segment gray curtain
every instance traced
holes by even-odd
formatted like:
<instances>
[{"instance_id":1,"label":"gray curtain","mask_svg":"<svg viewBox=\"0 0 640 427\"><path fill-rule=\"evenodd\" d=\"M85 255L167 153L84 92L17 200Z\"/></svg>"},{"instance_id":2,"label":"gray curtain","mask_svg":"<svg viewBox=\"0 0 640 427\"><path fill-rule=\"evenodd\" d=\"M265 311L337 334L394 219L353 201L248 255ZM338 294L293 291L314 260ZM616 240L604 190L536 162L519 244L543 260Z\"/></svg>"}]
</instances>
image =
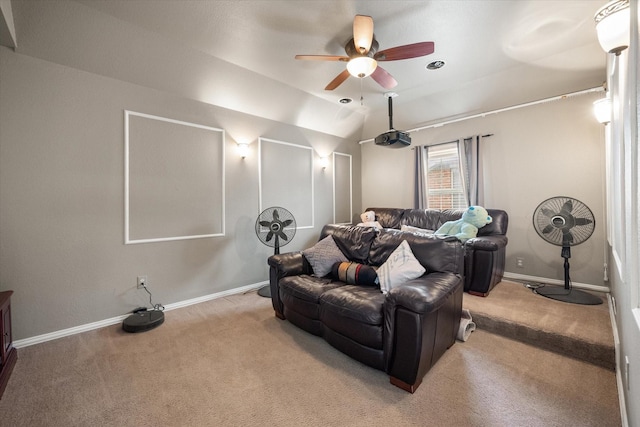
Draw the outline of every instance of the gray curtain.
<instances>
[{"instance_id":1,"label":"gray curtain","mask_svg":"<svg viewBox=\"0 0 640 427\"><path fill-rule=\"evenodd\" d=\"M469 206L478 205L483 205L484 199L482 172L482 168L480 160L480 146L483 136L477 135L472 137L458 140L458 149L461 173L464 191Z\"/></svg>"},{"instance_id":2,"label":"gray curtain","mask_svg":"<svg viewBox=\"0 0 640 427\"><path fill-rule=\"evenodd\" d=\"M417 146L415 149L415 174L414 197L414 208L419 209L426 209L428 206L428 188L427 184L428 154L427 147L421 146Z\"/></svg>"}]
</instances>

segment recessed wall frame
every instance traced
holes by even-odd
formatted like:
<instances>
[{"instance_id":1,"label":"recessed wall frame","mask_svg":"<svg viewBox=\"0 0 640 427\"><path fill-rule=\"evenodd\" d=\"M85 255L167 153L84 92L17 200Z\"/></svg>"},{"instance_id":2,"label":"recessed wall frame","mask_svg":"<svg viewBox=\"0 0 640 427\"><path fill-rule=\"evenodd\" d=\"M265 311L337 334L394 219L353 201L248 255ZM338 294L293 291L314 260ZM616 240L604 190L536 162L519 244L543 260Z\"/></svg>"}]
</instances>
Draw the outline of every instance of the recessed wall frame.
<instances>
[{"instance_id":1,"label":"recessed wall frame","mask_svg":"<svg viewBox=\"0 0 640 427\"><path fill-rule=\"evenodd\" d=\"M314 153L311 147L260 137L258 141L259 197L259 213L269 206L280 206L290 211L296 219L297 229L314 228Z\"/></svg>"},{"instance_id":2,"label":"recessed wall frame","mask_svg":"<svg viewBox=\"0 0 640 427\"><path fill-rule=\"evenodd\" d=\"M348 154L333 152L333 222L339 224L351 224L353 215L352 196L352 156Z\"/></svg>"},{"instance_id":3,"label":"recessed wall frame","mask_svg":"<svg viewBox=\"0 0 640 427\"><path fill-rule=\"evenodd\" d=\"M124 110L125 166L125 228L124 244L132 244L225 236L225 132L221 129L132 111Z\"/></svg>"}]
</instances>

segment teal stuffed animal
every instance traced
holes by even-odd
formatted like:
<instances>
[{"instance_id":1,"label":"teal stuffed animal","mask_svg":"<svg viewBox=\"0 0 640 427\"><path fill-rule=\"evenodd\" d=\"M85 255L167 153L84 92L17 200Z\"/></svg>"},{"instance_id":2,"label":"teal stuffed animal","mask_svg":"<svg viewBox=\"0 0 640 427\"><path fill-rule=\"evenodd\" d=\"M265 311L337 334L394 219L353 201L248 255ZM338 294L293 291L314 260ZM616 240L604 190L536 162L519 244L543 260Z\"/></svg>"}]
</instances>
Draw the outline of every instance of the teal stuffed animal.
<instances>
[{"instance_id":1,"label":"teal stuffed animal","mask_svg":"<svg viewBox=\"0 0 640 427\"><path fill-rule=\"evenodd\" d=\"M435 233L437 235L452 235L456 237L464 243L468 239L473 238L477 236L478 229L492 222L492 218L484 208L480 206L470 206L463 214L461 219L454 221L445 222Z\"/></svg>"}]
</instances>

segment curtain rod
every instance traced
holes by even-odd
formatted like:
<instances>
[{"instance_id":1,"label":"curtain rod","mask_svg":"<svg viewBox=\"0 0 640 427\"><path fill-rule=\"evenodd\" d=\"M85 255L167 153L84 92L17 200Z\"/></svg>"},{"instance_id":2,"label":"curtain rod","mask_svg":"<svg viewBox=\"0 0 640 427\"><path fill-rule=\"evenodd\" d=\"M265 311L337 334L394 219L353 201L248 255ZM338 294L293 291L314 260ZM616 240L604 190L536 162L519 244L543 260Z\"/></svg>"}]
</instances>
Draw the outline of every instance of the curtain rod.
<instances>
[{"instance_id":1,"label":"curtain rod","mask_svg":"<svg viewBox=\"0 0 640 427\"><path fill-rule=\"evenodd\" d=\"M600 92L605 90L601 85L597 87L588 89L539 100L525 103L481 113L436 123L411 129L406 131L408 133L415 132L426 129L440 127L445 125L454 123L475 118L484 117L487 115L495 114L512 110L544 103L568 98L594 92ZM369 139L359 141L359 144L362 144L374 141L374 137Z\"/></svg>"},{"instance_id":2,"label":"curtain rod","mask_svg":"<svg viewBox=\"0 0 640 427\"><path fill-rule=\"evenodd\" d=\"M429 144L418 145L414 147L411 148L411 150L415 149L417 147L432 147L449 144L456 143L460 140L458 139L456 140L455 140L443 142ZM485 138L490 137L494 135L493 133L488 133L490 134L481 135L482 138ZM470 137L466 138L460 138L464 140L470 139L473 137Z\"/></svg>"}]
</instances>

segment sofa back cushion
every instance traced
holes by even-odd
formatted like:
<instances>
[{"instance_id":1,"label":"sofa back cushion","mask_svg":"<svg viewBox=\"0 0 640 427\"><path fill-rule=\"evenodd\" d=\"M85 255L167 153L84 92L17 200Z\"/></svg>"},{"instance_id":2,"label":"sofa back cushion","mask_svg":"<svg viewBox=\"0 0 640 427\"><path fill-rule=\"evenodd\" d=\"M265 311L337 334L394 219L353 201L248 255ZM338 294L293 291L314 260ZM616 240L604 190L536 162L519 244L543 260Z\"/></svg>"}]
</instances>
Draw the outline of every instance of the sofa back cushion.
<instances>
[{"instance_id":1,"label":"sofa back cushion","mask_svg":"<svg viewBox=\"0 0 640 427\"><path fill-rule=\"evenodd\" d=\"M479 236L498 235L506 235L508 226L508 215L505 211L501 210L493 209L487 209L488 214L493 218L492 223L486 225L479 230L478 234Z\"/></svg>"},{"instance_id":2,"label":"sofa back cushion","mask_svg":"<svg viewBox=\"0 0 640 427\"><path fill-rule=\"evenodd\" d=\"M372 227L353 226L349 226L333 224L327 224L322 229L319 240L321 240L327 236L332 235L335 242L338 247L343 253L349 261L351 261L363 264L368 264L368 259L371 245L376 235L377 229Z\"/></svg>"},{"instance_id":3,"label":"sofa back cushion","mask_svg":"<svg viewBox=\"0 0 640 427\"><path fill-rule=\"evenodd\" d=\"M402 225L407 225L435 231L447 221L454 221L460 219L466 209L447 209L443 210L429 209L412 209L390 208L366 208L375 212L376 220L383 226L381 227L400 229ZM504 210L494 209L487 209L488 214L493 217L493 222L479 229L478 236L501 235L506 235L508 226L508 215Z\"/></svg>"},{"instance_id":4,"label":"sofa back cushion","mask_svg":"<svg viewBox=\"0 0 640 427\"><path fill-rule=\"evenodd\" d=\"M367 208L366 211L375 211L375 220L379 222L382 227L386 228L390 228L399 229L402 223L402 219L406 210L407 209L401 208Z\"/></svg>"},{"instance_id":5,"label":"sofa back cushion","mask_svg":"<svg viewBox=\"0 0 640 427\"><path fill-rule=\"evenodd\" d=\"M439 210L431 209L406 209L401 221L401 225L406 225L434 231L440 227L441 223L440 219L441 215Z\"/></svg>"},{"instance_id":6,"label":"sofa back cushion","mask_svg":"<svg viewBox=\"0 0 640 427\"><path fill-rule=\"evenodd\" d=\"M414 255L427 272L450 272L462 275L464 267L463 262L463 250L461 242L453 236L438 236L422 234L417 234L391 229L381 229L371 245L369 257L369 264L376 266L382 265L393 251L406 239Z\"/></svg>"}]
</instances>

